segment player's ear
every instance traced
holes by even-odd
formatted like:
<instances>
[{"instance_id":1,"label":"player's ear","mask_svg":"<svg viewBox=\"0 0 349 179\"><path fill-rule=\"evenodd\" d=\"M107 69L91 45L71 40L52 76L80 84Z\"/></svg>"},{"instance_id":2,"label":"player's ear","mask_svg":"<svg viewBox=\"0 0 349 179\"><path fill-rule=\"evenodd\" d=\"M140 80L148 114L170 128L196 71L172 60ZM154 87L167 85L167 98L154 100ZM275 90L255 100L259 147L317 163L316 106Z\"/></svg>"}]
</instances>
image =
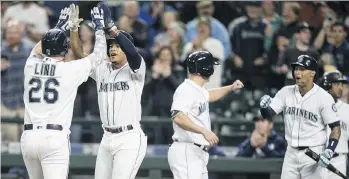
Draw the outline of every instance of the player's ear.
<instances>
[{"instance_id":1,"label":"player's ear","mask_svg":"<svg viewBox=\"0 0 349 179\"><path fill-rule=\"evenodd\" d=\"M317 72L313 71L311 73L313 78L314 76L315 78L316 73Z\"/></svg>"}]
</instances>

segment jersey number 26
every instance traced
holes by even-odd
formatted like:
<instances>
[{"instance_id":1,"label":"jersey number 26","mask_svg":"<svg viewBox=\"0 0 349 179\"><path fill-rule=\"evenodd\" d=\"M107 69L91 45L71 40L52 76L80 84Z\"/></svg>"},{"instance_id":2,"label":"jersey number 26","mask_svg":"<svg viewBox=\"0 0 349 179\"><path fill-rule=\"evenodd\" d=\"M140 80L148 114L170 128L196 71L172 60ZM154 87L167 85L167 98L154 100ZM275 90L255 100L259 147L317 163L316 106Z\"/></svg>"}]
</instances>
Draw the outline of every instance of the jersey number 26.
<instances>
[{"instance_id":1,"label":"jersey number 26","mask_svg":"<svg viewBox=\"0 0 349 179\"><path fill-rule=\"evenodd\" d=\"M38 93L42 89L43 83L44 85L43 98L46 103L51 104L55 103L58 99L58 97L59 95L57 90L53 88L50 88L50 84L52 84L55 86L59 86L59 82L54 78L51 78L47 79L44 83L40 78L32 78L29 82L30 85L35 85L29 89L29 102L32 103L40 103L41 101L41 97L34 97L33 94Z\"/></svg>"}]
</instances>

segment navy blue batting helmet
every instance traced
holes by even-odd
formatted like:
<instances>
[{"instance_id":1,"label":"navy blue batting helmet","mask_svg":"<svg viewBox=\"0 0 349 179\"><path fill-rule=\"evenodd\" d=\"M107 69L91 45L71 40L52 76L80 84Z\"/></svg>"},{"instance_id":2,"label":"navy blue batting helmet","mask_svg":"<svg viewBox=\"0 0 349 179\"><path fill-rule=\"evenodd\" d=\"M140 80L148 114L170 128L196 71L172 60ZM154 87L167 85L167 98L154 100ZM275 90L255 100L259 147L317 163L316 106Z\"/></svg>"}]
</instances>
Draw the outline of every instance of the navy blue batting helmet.
<instances>
[{"instance_id":1,"label":"navy blue batting helmet","mask_svg":"<svg viewBox=\"0 0 349 179\"><path fill-rule=\"evenodd\" d=\"M297 61L293 63L291 63L292 71L293 78L295 78L294 75L294 73L296 66L301 66L308 70L311 70L316 72L317 74L318 70L318 66L317 62L313 57L306 55L300 55L297 59ZM315 77L314 78L315 80Z\"/></svg>"},{"instance_id":2,"label":"navy blue batting helmet","mask_svg":"<svg viewBox=\"0 0 349 179\"><path fill-rule=\"evenodd\" d=\"M43 36L41 41L42 49L42 53L48 56L57 56L57 55L61 56L65 56L65 55L68 51L69 42L68 41L65 32L59 29L50 29L50 30L46 32Z\"/></svg>"},{"instance_id":3,"label":"navy blue batting helmet","mask_svg":"<svg viewBox=\"0 0 349 179\"><path fill-rule=\"evenodd\" d=\"M187 67L190 74L198 74L203 77L207 78L211 76L214 72L214 65L219 65L218 61L214 58L210 52L206 51L199 51L191 53L188 57L187 56L186 63Z\"/></svg>"},{"instance_id":4,"label":"navy blue batting helmet","mask_svg":"<svg viewBox=\"0 0 349 179\"><path fill-rule=\"evenodd\" d=\"M110 36L108 37L107 38L107 53L109 57L109 51L110 45L114 43L118 43L116 39ZM134 44L134 40L132 36L127 32L122 30L119 30L119 33L123 34L128 40L132 42L132 44Z\"/></svg>"},{"instance_id":5,"label":"navy blue batting helmet","mask_svg":"<svg viewBox=\"0 0 349 179\"><path fill-rule=\"evenodd\" d=\"M324 89L328 91L329 90L332 88L332 84L337 82L344 83L348 83L347 79L344 77L340 71L336 70L337 71L327 72L318 80L317 84Z\"/></svg>"}]
</instances>

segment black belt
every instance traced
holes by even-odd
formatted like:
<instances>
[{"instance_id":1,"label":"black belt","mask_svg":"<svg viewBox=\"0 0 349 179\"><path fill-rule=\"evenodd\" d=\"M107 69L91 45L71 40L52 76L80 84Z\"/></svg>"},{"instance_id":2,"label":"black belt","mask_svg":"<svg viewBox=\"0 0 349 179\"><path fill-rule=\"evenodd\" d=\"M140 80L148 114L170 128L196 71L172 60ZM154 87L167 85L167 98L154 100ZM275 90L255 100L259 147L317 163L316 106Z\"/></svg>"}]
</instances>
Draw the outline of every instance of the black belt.
<instances>
[{"instance_id":1,"label":"black belt","mask_svg":"<svg viewBox=\"0 0 349 179\"><path fill-rule=\"evenodd\" d=\"M333 158L337 157L344 154L346 153L337 153L335 152L332 157Z\"/></svg>"},{"instance_id":2,"label":"black belt","mask_svg":"<svg viewBox=\"0 0 349 179\"><path fill-rule=\"evenodd\" d=\"M193 143L194 145L202 149L203 151L208 152L209 148L208 146L203 145L195 143ZM172 142L180 142L180 141L176 139Z\"/></svg>"},{"instance_id":3,"label":"black belt","mask_svg":"<svg viewBox=\"0 0 349 179\"><path fill-rule=\"evenodd\" d=\"M307 146L302 146L298 147L292 147L298 150L304 150L310 147Z\"/></svg>"},{"instance_id":4,"label":"black belt","mask_svg":"<svg viewBox=\"0 0 349 179\"><path fill-rule=\"evenodd\" d=\"M61 131L63 130L63 126L58 124L47 124L46 127L46 129L55 130ZM33 124L24 124L24 130L33 130L34 126ZM42 126L36 126L36 129L41 129L44 127Z\"/></svg>"},{"instance_id":5,"label":"black belt","mask_svg":"<svg viewBox=\"0 0 349 179\"><path fill-rule=\"evenodd\" d=\"M119 127L113 128L104 127L104 129L108 132L115 133L117 133L115 134L120 133L124 131L128 131L134 129L132 125L127 125L125 130L124 128L123 130L123 127Z\"/></svg>"}]
</instances>

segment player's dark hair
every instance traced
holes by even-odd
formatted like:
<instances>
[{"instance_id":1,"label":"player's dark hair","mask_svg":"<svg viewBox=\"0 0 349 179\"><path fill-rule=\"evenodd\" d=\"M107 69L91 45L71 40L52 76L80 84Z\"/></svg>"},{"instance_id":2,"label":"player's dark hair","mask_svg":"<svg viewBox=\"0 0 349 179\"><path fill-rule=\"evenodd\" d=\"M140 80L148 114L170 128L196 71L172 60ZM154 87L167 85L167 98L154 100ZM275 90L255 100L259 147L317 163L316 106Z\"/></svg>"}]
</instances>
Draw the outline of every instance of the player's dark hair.
<instances>
[{"instance_id":1,"label":"player's dark hair","mask_svg":"<svg viewBox=\"0 0 349 179\"><path fill-rule=\"evenodd\" d=\"M348 32L348 29L343 22L337 21L336 22L332 24L331 29L332 31L334 27L341 26L345 32Z\"/></svg>"}]
</instances>

